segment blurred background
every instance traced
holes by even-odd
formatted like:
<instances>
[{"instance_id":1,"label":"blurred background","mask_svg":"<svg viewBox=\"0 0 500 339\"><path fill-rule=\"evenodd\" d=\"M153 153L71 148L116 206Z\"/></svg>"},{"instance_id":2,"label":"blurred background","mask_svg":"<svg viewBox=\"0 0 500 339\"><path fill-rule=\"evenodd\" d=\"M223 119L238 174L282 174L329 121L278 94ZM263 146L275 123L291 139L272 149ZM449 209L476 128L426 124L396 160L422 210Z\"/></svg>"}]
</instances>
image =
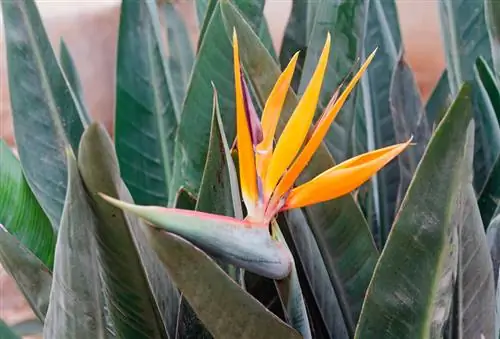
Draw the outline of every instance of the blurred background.
<instances>
[{"instance_id":1,"label":"blurred background","mask_svg":"<svg viewBox=\"0 0 500 339\"><path fill-rule=\"evenodd\" d=\"M46 29L54 48L58 54L60 38L64 38L70 50L81 78L85 100L92 116L103 123L112 133L114 108L114 83L115 61L120 4L120 0L36 0ZM445 66L443 47L439 23L438 0L397 0L399 16L405 49L406 58L414 72L422 97L425 103ZM10 325L35 318L32 312L8 275L0 267L0 316ZM0 137L6 140L10 145L14 146L10 102L7 83L7 72L1 12L0 13ZM279 51L283 34L291 8L291 0L267 0L265 11L275 48ZM192 0L176 0L175 4L190 30L192 43L196 44L198 28ZM331 51L335 54L335 45ZM28 329L31 323L25 323ZM25 338L37 338L32 335Z\"/></svg>"}]
</instances>

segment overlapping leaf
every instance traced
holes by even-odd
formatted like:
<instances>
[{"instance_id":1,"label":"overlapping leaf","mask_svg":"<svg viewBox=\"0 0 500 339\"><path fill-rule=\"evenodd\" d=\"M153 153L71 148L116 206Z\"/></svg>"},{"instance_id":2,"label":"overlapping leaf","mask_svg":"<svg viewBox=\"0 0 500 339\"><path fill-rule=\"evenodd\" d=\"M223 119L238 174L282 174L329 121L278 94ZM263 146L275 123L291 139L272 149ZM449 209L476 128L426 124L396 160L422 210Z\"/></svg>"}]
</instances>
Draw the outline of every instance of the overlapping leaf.
<instances>
[{"instance_id":1,"label":"overlapping leaf","mask_svg":"<svg viewBox=\"0 0 500 339\"><path fill-rule=\"evenodd\" d=\"M470 174L467 154L471 139L467 132L471 120L470 87L465 85L433 136L428 146L405 198L369 286L359 322L357 326L355 338L390 337L396 338L423 337L432 337L440 335L443 325L447 318L452 298L453 273L456 268L457 250L456 252L457 239L456 216L462 212L461 207L460 192L466 184ZM447 176L436 176L435 173L447 173Z\"/></svg>"},{"instance_id":2,"label":"overlapping leaf","mask_svg":"<svg viewBox=\"0 0 500 339\"><path fill-rule=\"evenodd\" d=\"M0 139L0 223L4 224L7 230L13 235L30 251L51 270L53 265L56 236L49 220L43 211L31 190L25 178L20 164L6 144Z\"/></svg>"},{"instance_id":3,"label":"overlapping leaf","mask_svg":"<svg viewBox=\"0 0 500 339\"><path fill-rule=\"evenodd\" d=\"M101 286L94 234L96 223L96 218L86 200L87 195L83 187L75 158L71 151L68 151L68 191L63 212L56 248L56 255L50 297L50 302L44 325L43 336L49 338L86 338L90 337L98 339L107 337L104 319Z\"/></svg>"},{"instance_id":4,"label":"overlapping leaf","mask_svg":"<svg viewBox=\"0 0 500 339\"><path fill-rule=\"evenodd\" d=\"M60 68L35 4L34 0L22 0L18 1L2 1L1 3L5 32L9 86L13 116L15 136L21 162L27 181L36 197L55 229L59 227L66 191L67 177L64 150L69 143L76 151L83 129L77 105Z\"/></svg>"},{"instance_id":5,"label":"overlapping leaf","mask_svg":"<svg viewBox=\"0 0 500 339\"><path fill-rule=\"evenodd\" d=\"M309 223L313 231L329 275L332 280L338 279L342 282L336 292L338 297L345 301L344 314L348 326L353 332L354 324L361 307L366 289L368 285L379 254L375 247L367 224L361 211L356 204L353 198L350 194L343 197L305 209ZM280 73L279 69L262 45L251 31L240 15L230 3L226 3L222 6L228 34L232 31L232 26L237 28L239 43L243 66L254 86L256 96L261 104L265 102ZM318 149L308 165L299 181L304 182L334 165L334 161L323 143ZM294 93L290 91L285 102L283 111L278 126L278 136L283 129L286 122L297 103L297 99Z\"/></svg>"},{"instance_id":6,"label":"overlapping leaf","mask_svg":"<svg viewBox=\"0 0 500 339\"><path fill-rule=\"evenodd\" d=\"M83 181L92 201L91 205L97 217L96 233L98 248L98 259L102 270L104 293L109 302L109 311L118 336L141 338L175 338L179 300L178 292L171 282L160 261L148 244L143 231L145 227L137 218L125 214L101 199L96 193L101 192L132 202L130 194L120 178L118 163L111 139L103 127L95 123L88 127L83 136L78 157L79 168Z\"/></svg>"},{"instance_id":7,"label":"overlapping leaf","mask_svg":"<svg viewBox=\"0 0 500 339\"><path fill-rule=\"evenodd\" d=\"M122 1L118 47L115 119L115 143L122 175L134 199L141 203L154 204L164 204L168 203L169 184L172 177L172 169L174 158L174 140L178 120L172 98L172 92L166 76L162 44L159 39L159 26L155 3L149 0L145 1L126 0Z\"/></svg>"}]
</instances>

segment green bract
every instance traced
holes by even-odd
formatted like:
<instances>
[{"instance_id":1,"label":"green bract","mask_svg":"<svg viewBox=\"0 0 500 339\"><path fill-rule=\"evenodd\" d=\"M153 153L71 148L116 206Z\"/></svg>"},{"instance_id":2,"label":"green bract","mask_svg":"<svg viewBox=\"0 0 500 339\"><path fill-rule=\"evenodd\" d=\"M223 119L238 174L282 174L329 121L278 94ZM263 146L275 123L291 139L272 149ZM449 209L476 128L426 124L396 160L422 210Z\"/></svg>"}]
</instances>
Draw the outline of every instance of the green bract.
<instances>
[{"instance_id":1,"label":"green bract","mask_svg":"<svg viewBox=\"0 0 500 339\"><path fill-rule=\"evenodd\" d=\"M0 260L32 307L47 339L86 338L161 339L206 338L249 339L272 338L356 339L387 338L500 339L500 277L500 216L500 11L492 0L439 1L447 66L427 103L422 102L411 69L406 62L395 0L295 0L280 52L274 50L264 12L265 0L194 0L200 36L197 46L191 45L185 24L170 1L122 0L117 55L114 141L104 128L90 118L70 49L61 40L61 56L54 55L34 0L1 1L6 43L9 86L19 159L0 141ZM294 53L300 50L296 71L276 131L280 135L313 73L329 32L332 44L315 121L356 62L378 48L375 58L348 99L296 184L304 183L335 164L368 151L407 141L412 135L414 144L355 192L324 203L279 213L270 225L250 223L244 217L237 170L236 110L232 39L233 29L237 32L242 70L259 117L276 80ZM0 320L0 338L21 338L21 325L10 328Z\"/></svg>"}]
</instances>

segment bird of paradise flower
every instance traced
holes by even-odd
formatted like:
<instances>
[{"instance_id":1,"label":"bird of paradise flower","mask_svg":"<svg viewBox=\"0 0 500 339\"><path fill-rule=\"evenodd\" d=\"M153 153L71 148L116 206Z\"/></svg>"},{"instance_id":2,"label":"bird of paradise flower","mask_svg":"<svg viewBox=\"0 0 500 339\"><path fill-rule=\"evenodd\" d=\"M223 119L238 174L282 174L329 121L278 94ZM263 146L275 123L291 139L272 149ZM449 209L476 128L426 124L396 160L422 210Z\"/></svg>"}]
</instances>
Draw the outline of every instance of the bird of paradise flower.
<instances>
[{"instance_id":1,"label":"bird of paradise flower","mask_svg":"<svg viewBox=\"0 0 500 339\"><path fill-rule=\"evenodd\" d=\"M156 228L180 235L202 249L248 270L272 279L280 279L288 275L292 267L293 259L287 247L269 233L269 225L279 212L323 202L343 196L358 188L409 146L412 140L362 154L345 161L327 170L300 186L294 187L295 182L306 167L323 140L331 124L374 57L376 50L369 56L340 94L340 86L309 133L319 97L330 51L330 34L328 34L316 68L306 89L276 143L274 139L279 118L287 95L298 58L298 51L292 58L277 80L267 100L260 121L253 105L241 67L237 34L233 30L233 56L236 108L236 145L239 163L239 180L242 197L248 214L244 220L201 212L154 206L141 206L132 204L101 194L104 199L119 208L137 215Z\"/></svg>"}]
</instances>

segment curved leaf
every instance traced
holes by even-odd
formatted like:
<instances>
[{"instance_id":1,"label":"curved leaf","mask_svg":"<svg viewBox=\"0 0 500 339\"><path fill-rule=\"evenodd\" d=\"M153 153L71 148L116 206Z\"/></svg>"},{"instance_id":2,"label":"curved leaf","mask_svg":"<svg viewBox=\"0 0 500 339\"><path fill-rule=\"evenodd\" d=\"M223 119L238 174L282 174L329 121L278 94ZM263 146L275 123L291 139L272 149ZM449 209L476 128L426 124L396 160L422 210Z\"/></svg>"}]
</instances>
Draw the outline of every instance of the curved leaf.
<instances>
[{"instance_id":1,"label":"curved leaf","mask_svg":"<svg viewBox=\"0 0 500 339\"><path fill-rule=\"evenodd\" d=\"M102 270L104 293L109 302L109 312L117 333L117 337L152 338L174 338L179 301L178 291L172 284L161 263L148 244L143 231L146 227L136 218L125 214L120 210L110 205L97 196L97 192L104 192L110 195L119 197L126 201L133 202L129 192L120 177L117 161L112 142L104 127L95 123L88 127L82 138L78 160L81 176L92 201L91 205L97 217L96 233L98 248L98 258Z\"/></svg>"},{"instance_id":2,"label":"curved leaf","mask_svg":"<svg viewBox=\"0 0 500 339\"><path fill-rule=\"evenodd\" d=\"M456 295L453 313L453 331L458 334L456 338L479 338L481 334L486 338L493 338L495 327L495 285L492 262L484 229L472 185L469 183L462 193L466 195L462 214L458 217L463 220L458 221L460 249L458 265L457 280L455 290Z\"/></svg>"},{"instance_id":3,"label":"curved leaf","mask_svg":"<svg viewBox=\"0 0 500 339\"><path fill-rule=\"evenodd\" d=\"M80 117L82 121L86 126L90 124L92 120L89 115L85 103L81 82L79 77L72 57L69 51L68 47L61 37L60 44L60 62L62 70L67 80L69 86L73 92L77 104L81 115Z\"/></svg>"},{"instance_id":4,"label":"curved leaf","mask_svg":"<svg viewBox=\"0 0 500 339\"><path fill-rule=\"evenodd\" d=\"M286 222L280 222L281 226L286 225L283 231L286 237L290 239L289 244L293 253L295 252L294 259L298 270L302 270L299 276L302 278L301 284L303 291L310 290L311 297L304 293L311 317L311 326L316 326L315 330L315 334L314 338L321 338L317 332L325 331L324 338L349 338L348 331L336 292L330 280L326 266L323 260L314 236L309 227L302 211L298 209L285 212Z\"/></svg>"},{"instance_id":5,"label":"curved leaf","mask_svg":"<svg viewBox=\"0 0 500 339\"><path fill-rule=\"evenodd\" d=\"M489 124L489 103L485 102L475 80L474 64L477 58L481 55L489 66L492 62L492 57L485 17L484 1L446 0L439 2L441 30L445 46L445 52L450 89L452 95L456 95L459 88L464 81L471 81L474 87L473 104L475 124L476 128L475 134L474 175L474 188L478 191L482 189L488 174L492 168L494 160L500 150L490 142L491 130L497 127Z\"/></svg>"},{"instance_id":6,"label":"curved leaf","mask_svg":"<svg viewBox=\"0 0 500 339\"><path fill-rule=\"evenodd\" d=\"M215 338L228 339L240 338L245 339L285 338L296 339L302 338L299 334L285 324L247 293L218 267L218 265L203 252L185 240L172 234L149 227L149 240L168 270L170 275L198 316ZM204 292L200 293L201 284L203 284Z\"/></svg>"},{"instance_id":7,"label":"curved leaf","mask_svg":"<svg viewBox=\"0 0 500 339\"><path fill-rule=\"evenodd\" d=\"M348 327L353 331L355 320L360 310L366 290L378 257L378 253L376 249L364 216L351 195L349 194L343 197L304 209L318 245L332 282L339 278L342 283L336 291ZM257 98L262 105L266 100L280 73L279 68L233 6L229 3L225 3L222 7L227 31L231 32L234 26L237 30L241 57L243 62L243 66L249 77L255 89ZM297 183L299 184L311 179L316 175L332 167L334 162L325 145L321 144ZM284 123L290 116L297 103L297 96L290 90L285 103L277 129L279 135L284 127Z\"/></svg>"},{"instance_id":8,"label":"curved leaf","mask_svg":"<svg viewBox=\"0 0 500 339\"><path fill-rule=\"evenodd\" d=\"M366 73L361 80L361 85L363 92L363 101L364 115L367 133L366 149L369 151L397 143L390 107L390 84L393 71L397 65L399 53L402 48L402 43L399 31L397 11L394 0L387 1L383 0L370 0L368 5L363 57L367 55L377 48L377 53ZM372 182L373 207L375 214L375 221L372 225L375 240L380 248L382 248L394 219L400 178L398 162L392 162L386 166L373 177Z\"/></svg>"},{"instance_id":9,"label":"curved leaf","mask_svg":"<svg viewBox=\"0 0 500 339\"><path fill-rule=\"evenodd\" d=\"M4 142L0 140L0 223L4 224L7 230L19 240L21 244L35 255L51 270L53 265L56 237L49 220L38 203L25 178L20 164L8 147Z\"/></svg>"},{"instance_id":10,"label":"curved leaf","mask_svg":"<svg viewBox=\"0 0 500 339\"><path fill-rule=\"evenodd\" d=\"M500 10L500 3L496 1L484 0L484 7L487 27L489 35L493 61L496 72L496 74L500 74Z\"/></svg>"},{"instance_id":11,"label":"curved leaf","mask_svg":"<svg viewBox=\"0 0 500 339\"><path fill-rule=\"evenodd\" d=\"M394 125L396 142L399 143L407 141L412 137L416 145L412 146L398 156L399 167L400 171L400 179L396 209L397 211L411 181L431 135L431 131L426 118L424 109L420 98L420 94L412 71L410 67L406 62L404 58L404 54L400 53L399 59L392 76L390 90L390 108Z\"/></svg>"},{"instance_id":12,"label":"curved leaf","mask_svg":"<svg viewBox=\"0 0 500 339\"><path fill-rule=\"evenodd\" d=\"M180 111L191 75L191 71L194 63L194 52L189 33L182 17L176 10L174 5L168 1L161 5L161 10L167 30L168 50L168 67L166 71L170 73L171 79L169 82L173 88L172 95L172 100L177 108L176 111Z\"/></svg>"},{"instance_id":13,"label":"curved leaf","mask_svg":"<svg viewBox=\"0 0 500 339\"><path fill-rule=\"evenodd\" d=\"M471 119L470 86L464 86L457 98L433 136L428 146L406 195L378 263L368 290L356 331L355 338L415 338L439 336L448 313L452 298L453 271L456 266L456 253L455 249L457 233L455 219L460 211L460 190L467 183L469 163L466 156L470 140L467 131ZM437 177L436 173L447 173Z\"/></svg>"},{"instance_id":14,"label":"curved leaf","mask_svg":"<svg viewBox=\"0 0 500 339\"><path fill-rule=\"evenodd\" d=\"M5 29L9 86L13 116L15 136L21 163L28 183L55 230L59 227L66 192L67 178L67 169L64 149L69 143L76 151L83 129L77 105L73 98L69 87L63 75L49 41L34 0L22 0L18 1L2 1L1 4Z\"/></svg>"},{"instance_id":15,"label":"curved leaf","mask_svg":"<svg viewBox=\"0 0 500 339\"><path fill-rule=\"evenodd\" d=\"M12 276L20 290L23 294L37 317L43 322L45 318L49 304L50 291L52 282L52 278L50 270L32 253L21 244L15 237L10 234L0 224L0 261L4 269Z\"/></svg>"},{"instance_id":16,"label":"curved leaf","mask_svg":"<svg viewBox=\"0 0 500 339\"><path fill-rule=\"evenodd\" d=\"M331 43L334 49L330 55L318 104L318 111L322 112L327 106L342 80L349 72L360 55L362 47L365 11L365 0L343 1L336 1L322 0L318 5L316 17L307 48L307 52L299 88L299 93L303 93L314 71L323 47L327 32L331 33L332 39ZM351 134L354 121L357 92L355 89L333 122L325 139L325 144L337 162L342 162L351 156Z\"/></svg>"},{"instance_id":17,"label":"curved leaf","mask_svg":"<svg viewBox=\"0 0 500 339\"><path fill-rule=\"evenodd\" d=\"M425 109L427 115L427 119L429 126L431 126L434 131L435 129L448 109L452 101L449 84L448 74L447 70L444 70L440 77L429 98L426 104Z\"/></svg>"},{"instance_id":18,"label":"curved leaf","mask_svg":"<svg viewBox=\"0 0 500 339\"><path fill-rule=\"evenodd\" d=\"M101 287L94 234L96 219L86 199L86 194L81 181L74 155L69 150L68 155L68 190L56 246L56 254L52 285L50 295L50 303L44 324L43 335L47 338L106 338L106 331L104 321Z\"/></svg>"},{"instance_id":19,"label":"curved leaf","mask_svg":"<svg viewBox=\"0 0 500 339\"><path fill-rule=\"evenodd\" d=\"M168 201L169 185L172 175L175 132L177 125L177 119L170 89L165 70L165 62L163 58L163 49L159 39L159 23L154 2L149 1L126 0L122 2L118 45L117 78L116 82L115 145L123 178L135 200L141 203L165 205Z\"/></svg>"}]
</instances>

